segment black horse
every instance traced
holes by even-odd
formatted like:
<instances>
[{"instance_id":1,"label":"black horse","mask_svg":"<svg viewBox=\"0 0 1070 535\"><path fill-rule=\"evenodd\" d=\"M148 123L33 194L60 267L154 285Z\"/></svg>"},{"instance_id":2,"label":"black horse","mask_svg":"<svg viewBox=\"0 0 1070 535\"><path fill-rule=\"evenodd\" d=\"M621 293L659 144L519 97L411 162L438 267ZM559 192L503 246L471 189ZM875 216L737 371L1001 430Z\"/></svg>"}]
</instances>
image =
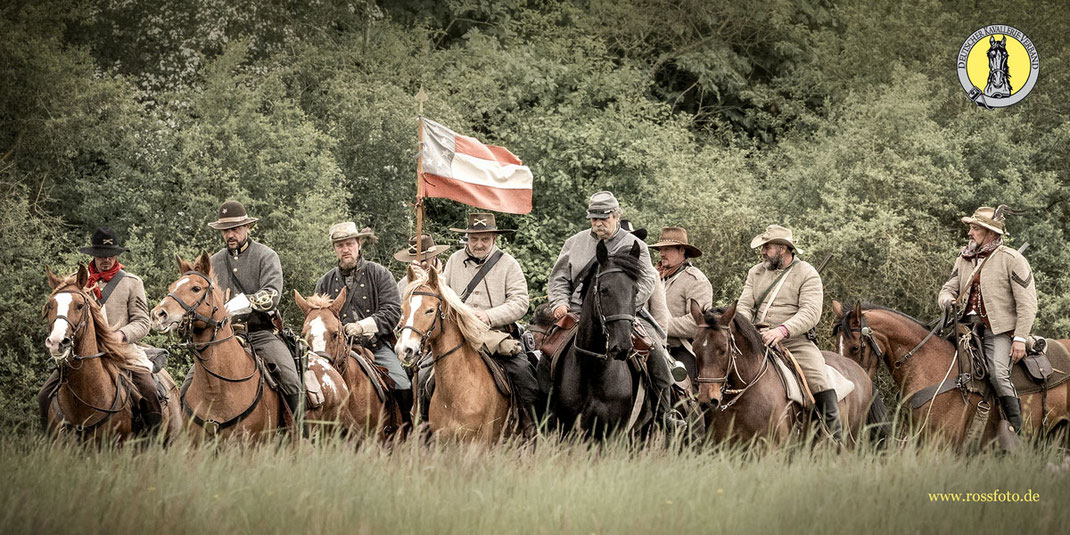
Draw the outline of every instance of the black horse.
<instances>
[{"instance_id":1,"label":"black horse","mask_svg":"<svg viewBox=\"0 0 1070 535\"><path fill-rule=\"evenodd\" d=\"M640 259L639 243L633 244L631 250L610 255L603 241L599 241L596 254L597 261L583 278L581 319L575 339L557 365L549 405L564 430L578 429L593 437L602 438L612 432L626 427L631 417L636 391L637 377L626 360L632 352L632 328L635 321L637 282L643 269ZM646 422L631 422L637 428Z\"/></svg>"}]
</instances>

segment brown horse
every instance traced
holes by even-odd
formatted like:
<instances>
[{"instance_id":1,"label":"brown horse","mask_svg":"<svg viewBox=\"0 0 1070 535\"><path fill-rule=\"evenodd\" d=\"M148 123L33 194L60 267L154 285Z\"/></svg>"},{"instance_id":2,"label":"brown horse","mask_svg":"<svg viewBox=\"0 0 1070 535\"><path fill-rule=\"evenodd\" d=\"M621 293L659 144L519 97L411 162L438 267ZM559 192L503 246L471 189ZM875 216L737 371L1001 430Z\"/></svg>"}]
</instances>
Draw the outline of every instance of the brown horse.
<instances>
[{"instance_id":1,"label":"brown horse","mask_svg":"<svg viewBox=\"0 0 1070 535\"><path fill-rule=\"evenodd\" d=\"M853 310L848 311L837 301L833 301L833 309L841 321L837 329L841 354L859 363L873 377L881 359L885 364L905 401L924 388L957 380L958 371L956 347L941 336L928 337L931 329L915 319L900 312L880 306L856 304ZM953 446L958 451L966 445L971 424L981 399L979 394L965 394L957 387L940 394L907 414L922 438ZM1022 394L1023 432L1030 433L1042 428L1047 432L1065 428L1070 420L1070 383L1063 383L1048 390L1046 404L1048 411L1046 420L1042 411L1041 393ZM991 410L984 424L981 441L986 444L997 436L999 415L997 410ZM1070 348L1070 340L1049 340L1062 346Z\"/></svg>"},{"instance_id":2,"label":"brown horse","mask_svg":"<svg viewBox=\"0 0 1070 535\"><path fill-rule=\"evenodd\" d=\"M746 318L737 315L734 304L723 310L710 310L703 313L693 304L692 311L700 328L693 344L697 362L698 398L706 412L707 434L715 439L743 443L759 439L779 444L787 441L796 429L809 421L804 411L789 399L784 384L774 369L773 355L766 350L759 332ZM839 402L845 443L856 443L862 435L866 424L877 424L884 413L874 399L872 382L859 365L834 353L825 351L825 361L855 384L854 390Z\"/></svg>"},{"instance_id":3,"label":"brown horse","mask_svg":"<svg viewBox=\"0 0 1070 535\"><path fill-rule=\"evenodd\" d=\"M413 281L404 292L402 303L402 324L396 351L403 364L410 367L425 349L431 349L436 386L430 401L428 424L434 437L484 443L494 443L512 427L506 425L510 409L510 401L499 392L487 367L479 353L482 337L487 328L447 285L441 284L436 270L432 268L426 272L420 271L417 276L409 269L409 280Z\"/></svg>"},{"instance_id":4,"label":"brown horse","mask_svg":"<svg viewBox=\"0 0 1070 535\"><path fill-rule=\"evenodd\" d=\"M381 401L371 381L348 347L339 314L345 303L347 290L343 288L336 299L317 294L306 299L295 289L294 294L297 305L305 315L302 331L302 336L311 348L310 369L339 373L341 381L327 380L321 385L325 394L339 396L345 401L331 412L325 412L326 405L315 411L309 411L308 416L310 420L338 421L348 433L361 434L377 431L381 438L386 438L388 426L397 429L401 421L400 410L395 403L386 404ZM362 352L367 361L373 363L375 357L365 348L357 346L353 349Z\"/></svg>"},{"instance_id":5,"label":"brown horse","mask_svg":"<svg viewBox=\"0 0 1070 535\"><path fill-rule=\"evenodd\" d=\"M133 358L133 348L123 343L117 333L110 328L97 303L83 289L88 281L88 271L81 265L76 275L62 279L47 270L49 284L53 290L44 309L50 332L45 343L50 356L57 364L60 376L60 384L47 415L50 430L58 432L70 431L86 438L124 440L131 437L134 431L132 406L136 395L133 384L122 372L122 368ZM162 382L170 388L170 400L162 403L164 408L162 431L165 438L174 438L180 430L177 387L165 369L158 372Z\"/></svg>"},{"instance_id":6,"label":"brown horse","mask_svg":"<svg viewBox=\"0 0 1070 535\"><path fill-rule=\"evenodd\" d=\"M267 378L253 356L236 338L219 289L211 271L211 262L207 254L202 254L193 266L181 258L177 259L182 276L169 286L169 294L150 312L155 330L166 332L177 331L194 354L193 379L180 398L184 415L193 424L188 428L196 439L216 437L225 438L236 437L263 438L281 426L285 408L278 393L268 387ZM330 413L342 405L345 398L325 392L324 411ZM326 376L339 383L343 380L332 368ZM321 374L318 379L322 385L328 381Z\"/></svg>"}]
</instances>

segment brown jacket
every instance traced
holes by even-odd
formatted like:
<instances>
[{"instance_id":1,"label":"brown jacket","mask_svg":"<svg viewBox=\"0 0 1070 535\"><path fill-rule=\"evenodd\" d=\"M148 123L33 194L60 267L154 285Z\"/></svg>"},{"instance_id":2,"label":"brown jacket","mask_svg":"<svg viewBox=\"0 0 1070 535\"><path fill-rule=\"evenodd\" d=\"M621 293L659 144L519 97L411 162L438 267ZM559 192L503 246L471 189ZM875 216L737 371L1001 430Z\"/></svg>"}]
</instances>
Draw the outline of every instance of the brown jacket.
<instances>
[{"instance_id":1,"label":"brown jacket","mask_svg":"<svg viewBox=\"0 0 1070 535\"><path fill-rule=\"evenodd\" d=\"M523 271L517 260L508 253L504 253L473 291L465 303L472 307L483 311L488 315L491 329L503 327L522 318L528 312L529 298L527 284ZM442 275L447 285L460 296L481 267L473 262L463 263L467 257L466 249L462 249L452 254L448 260ZM496 246L487 256L498 250Z\"/></svg>"},{"instance_id":2,"label":"brown jacket","mask_svg":"<svg viewBox=\"0 0 1070 535\"><path fill-rule=\"evenodd\" d=\"M1037 312L1037 298L1034 278L1029 264L1022 254L1010 247L1002 246L993 251L981 269L980 276L981 297L993 332L1000 334L1013 331L1012 336L1025 338L1030 335ZM955 299L964 293L968 293L972 279L971 275L976 265L973 260L967 260L960 255L956 260L951 277L941 288L940 297Z\"/></svg>"},{"instance_id":3,"label":"brown jacket","mask_svg":"<svg viewBox=\"0 0 1070 535\"><path fill-rule=\"evenodd\" d=\"M698 327L690 312L690 303L695 302L703 309L712 306L712 285L706 276L696 267L692 265L686 265L664 281L665 292L668 309L671 317L667 327L668 337L668 346L673 347L683 345L690 349L690 341L696 335Z\"/></svg>"},{"instance_id":4,"label":"brown jacket","mask_svg":"<svg viewBox=\"0 0 1070 535\"><path fill-rule=\"evenodd\" d=\"M103 307L109 325L123 334L128 343L134 344L140 341L149 331L150 323L144 287L141 279L135 275L124 271L124 275L110 295ZM107 283L100 281L97 286L103 291Z\"/></svg>"},{"instance_id":5,"label":"brown jacket","mask_svg":"<svg viewBox=\"0 0 1070 535\"><path fill-rule=\"evenodd\" d=\"M785 325L791 338L803 335L807 331L816 326L820 318L823 304L823 284L819 274L814 267L807 262L798 260L785 277L779 292L770 291L761 304L755 302L780 274L785 268L774 271L767 270L764 262L753 267L749 270L743 291L738 301L736 313L743 314L752 321L757 322L766 302L773 301L763 323L773 326Z\"/></svg>"}]
</instances>

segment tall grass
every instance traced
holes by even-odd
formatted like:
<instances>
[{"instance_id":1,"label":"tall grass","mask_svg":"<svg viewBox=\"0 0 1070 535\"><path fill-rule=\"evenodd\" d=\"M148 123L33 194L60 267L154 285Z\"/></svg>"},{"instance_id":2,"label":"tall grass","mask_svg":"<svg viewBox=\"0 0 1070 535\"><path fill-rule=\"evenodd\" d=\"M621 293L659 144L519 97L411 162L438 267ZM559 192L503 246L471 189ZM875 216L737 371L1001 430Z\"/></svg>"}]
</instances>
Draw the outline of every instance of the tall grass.
<instances>
[{"instance_id":1,"label":"tall grass","mask_svg":"<svg viewBox=\"0 0 1070 535\"><path fill-rule=\"evenodd\" d=\"M638 448L620 441L599 449L588 444L547 440L534 449L503 445L484 450L456 445L422 445L412 442L389 448L374 444L359 446L339 439L298 446L280 443L253 448L172 445L98 449L22 437L0 438L0 530L6 533L259 533L264 532L427 533L513 532L528 533L720 533L1013 532L1036 529L1040 533L1062 532L1070 522L1070 459L1063 450L1048 446L1027 447L1007 456L984 453L969 458L925 447L896 447L889 451L838 452L800 447L764 452L725 447L698 450L655 445ZM1030 490L1039 495L1039 503L931 503L928 492L991 492L997 489L1024 494Z\"/></svg>"}]
</instances>

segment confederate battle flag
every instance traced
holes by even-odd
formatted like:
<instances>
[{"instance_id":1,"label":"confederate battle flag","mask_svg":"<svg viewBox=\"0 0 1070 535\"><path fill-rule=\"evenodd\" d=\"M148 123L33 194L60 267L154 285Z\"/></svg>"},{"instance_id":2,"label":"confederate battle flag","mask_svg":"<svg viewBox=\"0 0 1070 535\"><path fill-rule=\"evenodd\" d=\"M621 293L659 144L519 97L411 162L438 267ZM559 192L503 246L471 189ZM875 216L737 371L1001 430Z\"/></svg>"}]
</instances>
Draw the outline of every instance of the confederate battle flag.
<instances>
[{"instance_id":1,"label":"confederate battle flag","mask_svg":"<svg viewBox=\"0 0 1070 535\"><path fill-rule=\"evenodd\" d=\"M444 126L424 118L421 180L424 184L424 195L428 197L446 198L475 207L507 213L526 214L532 210L532 191L533 177L530 169L522 164L521 160L504 147L483 144L474 138L458 134Z\"/></svg>"}]
</instances>

